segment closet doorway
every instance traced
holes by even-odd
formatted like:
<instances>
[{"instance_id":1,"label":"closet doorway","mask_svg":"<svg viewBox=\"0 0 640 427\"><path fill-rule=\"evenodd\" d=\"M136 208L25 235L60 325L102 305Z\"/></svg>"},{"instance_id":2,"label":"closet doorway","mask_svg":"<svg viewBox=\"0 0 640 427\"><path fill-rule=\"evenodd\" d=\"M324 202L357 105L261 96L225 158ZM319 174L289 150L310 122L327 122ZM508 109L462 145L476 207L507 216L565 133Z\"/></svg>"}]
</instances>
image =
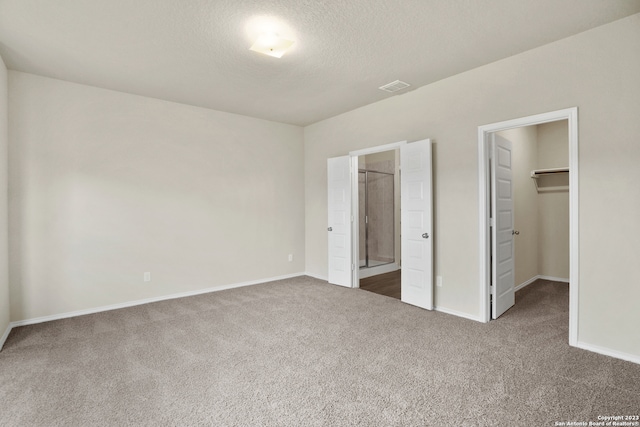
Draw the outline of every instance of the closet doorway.
<instances>
[{"instance_id":1,"label":"closet doorway","mask_svg":"<svg viewBox=\"0 0 640 427\"><path fill-rule=\"evenodd\" d=\"M569 295L569 344L577 344L578 257L578 168L577 109L572 108L479 127L480 241L480 272L482 317L485 322L498 317L515 303L515 291L539 279L570 282Z\"/></svg>"}]
</instances>

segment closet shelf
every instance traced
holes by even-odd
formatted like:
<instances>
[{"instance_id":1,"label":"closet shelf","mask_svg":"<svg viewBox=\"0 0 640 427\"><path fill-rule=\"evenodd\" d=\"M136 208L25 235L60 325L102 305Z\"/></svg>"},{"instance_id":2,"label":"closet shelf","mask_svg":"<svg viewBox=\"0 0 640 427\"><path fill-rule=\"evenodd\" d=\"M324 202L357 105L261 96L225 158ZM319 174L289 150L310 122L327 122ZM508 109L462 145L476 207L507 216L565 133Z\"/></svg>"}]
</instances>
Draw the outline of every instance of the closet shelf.
<instances>
[{"instance_id":1,"label":"closet shelf","mask_svg":"<svg viewBox=\"0 0 640 427\"><path fill-rule=\"evenodd\" d=\"M561 168L536 169L531 171L531 178L533 178L538 192L550 192L565 191L569 190L568 173L570 168L566 167Z\"/></svg>"},{"instance_id":2,"label":"closet shelf","mask_svg":"<svg viewBox=\"0 0 640 427\"><path fill-rule=\"evenodd\" d=\"M558 168L540 169L532 170L531 173L531 177L533 178L537 178L543 175L546 175L562 173L566 173L570 172L568 167L564 167L562 168Z\"/></svg>"}]
</instances>

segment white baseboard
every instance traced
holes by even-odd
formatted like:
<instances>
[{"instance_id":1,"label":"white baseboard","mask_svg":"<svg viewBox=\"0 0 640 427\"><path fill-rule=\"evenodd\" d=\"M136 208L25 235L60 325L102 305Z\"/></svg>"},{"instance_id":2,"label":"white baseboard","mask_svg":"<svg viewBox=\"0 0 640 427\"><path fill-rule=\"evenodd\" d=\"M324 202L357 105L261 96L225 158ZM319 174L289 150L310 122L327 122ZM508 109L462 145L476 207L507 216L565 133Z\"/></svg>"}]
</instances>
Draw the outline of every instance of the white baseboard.
<instances>
[{"instance_id":1,"label":"white baseboard","mask_svg":"<svg viewBox=\"0 0 640 427\"><path fill-rule=\"evenodd\" d=\"M10 323L7 327L6 331L4 333L0 338L0 351L1 351L12 329L13 325Z\"/></svg>"},{"instance_id":2,"label":"white baseboard","mask_svg":"<svg viewBox=\"0 0 640 427\"><path fill-rule=\"evenodd\" d=\"M638 364L640 364L640 356L626 353L599 346L578 341L575 347L585 350L608 356Z\"/></svg>"},{"instance_id":3,"label":"white baseboard","mask_svg":"<svg viewBox=\"0 0 640 427\"><path fill-rule=\"evenodd\" d=\"M452 315L479 322L483 322L482 321L480 317L471 315L467 313L461 312L443 307L439 307L438 306L434 307L435 312L436 311Z\"/></svg>"},{"instance_id":4,"label":"white baseboard","mask_svg":"<svg viewBox=\"0 0 640 427\"><path fill-rule=\"evenodd\" d=\"M329 282L328 281L328 277L319 275L313 273L307 272L305 272L304 275L320 280Z\"/></svg>"},{"instance_id":5,"label":"white baseboard","mask_svg":"<svg viewBox=\"0 0 640 427\"><path fill-rule=\"evenodd\" d=\"M399 270L401 268L395 263L388 263L390 264L385 264L378 266L360 269L359 270L359 279L370 277L377 275L388 273Z\"/></svg>"},{"instance_id":6,"label":"white baseboard","mask_svg":"<svg viewBox=\"0 0 640 427\"><path fill-rule=\"evenodd\" d=\"M539 274L538 278L544 280L554 281L566 283L568 283L571 281L567 278L562 278L550 276L540 275Z\"/></svg>"},{"instance_id":7,"label":"white baseboard","mask_svg":"<svg viewBox=\"0 0 640 427\"><path fill-rule=\"evenodd\" d=\"M303 273L297 273L286 275L263 279L226 285L174 294L126 302L122 303L75 311L12 322L9 326L10 329L14 327L30 325L73 317L130 307L167 300L194 296L213 292L265 283L302 276L306 274Z\"/></svg>"},{"instance_id":8,"label":"white baseboard","mask_svg":"<svg viewBox=\"0 0 640 427\"><path fill-rule=\"evenodd\" d=\"M570 282L570 280L565 278L561 278L550 276L537 275L518 285L514 288L514 291L518 291L523 288L529 285L539 279L559 282L568 283Z\"/></svg>"},{"instance_id":9,"label":"white baseboard","mask_svg":"<svg viewBox=\"0 0 640 427\"><path fill-rule=\"evenodd\" d=\"M529 285L539 279L540 277L541 276L537 275L516 286L514 289L516 292L525 287Z\"/></svg>"}]
</instances>

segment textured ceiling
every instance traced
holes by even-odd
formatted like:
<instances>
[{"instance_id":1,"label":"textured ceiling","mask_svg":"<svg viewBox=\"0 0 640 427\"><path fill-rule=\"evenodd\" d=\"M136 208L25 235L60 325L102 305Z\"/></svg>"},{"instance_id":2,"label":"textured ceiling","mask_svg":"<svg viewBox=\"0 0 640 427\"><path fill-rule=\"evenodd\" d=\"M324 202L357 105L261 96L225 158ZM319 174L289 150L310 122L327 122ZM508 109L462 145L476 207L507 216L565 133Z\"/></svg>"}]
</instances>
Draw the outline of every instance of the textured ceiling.
<instances>
[{"instance_id":1,"label":"textured ceiling","mask_svg":"<svg viewBox=\"0 0 640 427\"><path fill-rule=\"evenodd\" d=\"M306 125L394 95L379 91L378 87L397 79L409 82L413 89L450 76L639 12L640 0L217 0L0 0L0 53L10 69L136 94L298 125ZM279 59L249 51L255 32L270 16L276 22L278 34L296 41L292 50Z\"/></svg>"}]
</instances>

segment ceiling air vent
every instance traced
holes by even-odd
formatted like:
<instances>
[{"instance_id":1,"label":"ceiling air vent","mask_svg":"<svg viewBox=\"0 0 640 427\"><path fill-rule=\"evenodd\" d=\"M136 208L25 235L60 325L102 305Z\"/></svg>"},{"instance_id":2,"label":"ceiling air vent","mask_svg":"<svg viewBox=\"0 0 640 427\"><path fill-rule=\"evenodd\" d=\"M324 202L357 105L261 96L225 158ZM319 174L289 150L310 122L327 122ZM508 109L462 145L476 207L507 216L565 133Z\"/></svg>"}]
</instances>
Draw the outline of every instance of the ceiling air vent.
<instances>
[{"instance_id":1,"label":"ceiling air vent","mask_svg":"<svg viewBox=\"0 0 640 427\"><path fill-rule=\"evenodd\" d=\"M410 84L403 82L399 80L397 80L379 87L379 89L387 92L391 92L391 93L399 91L406 88L410 86Z\"/></svg>"}]
</instances>

